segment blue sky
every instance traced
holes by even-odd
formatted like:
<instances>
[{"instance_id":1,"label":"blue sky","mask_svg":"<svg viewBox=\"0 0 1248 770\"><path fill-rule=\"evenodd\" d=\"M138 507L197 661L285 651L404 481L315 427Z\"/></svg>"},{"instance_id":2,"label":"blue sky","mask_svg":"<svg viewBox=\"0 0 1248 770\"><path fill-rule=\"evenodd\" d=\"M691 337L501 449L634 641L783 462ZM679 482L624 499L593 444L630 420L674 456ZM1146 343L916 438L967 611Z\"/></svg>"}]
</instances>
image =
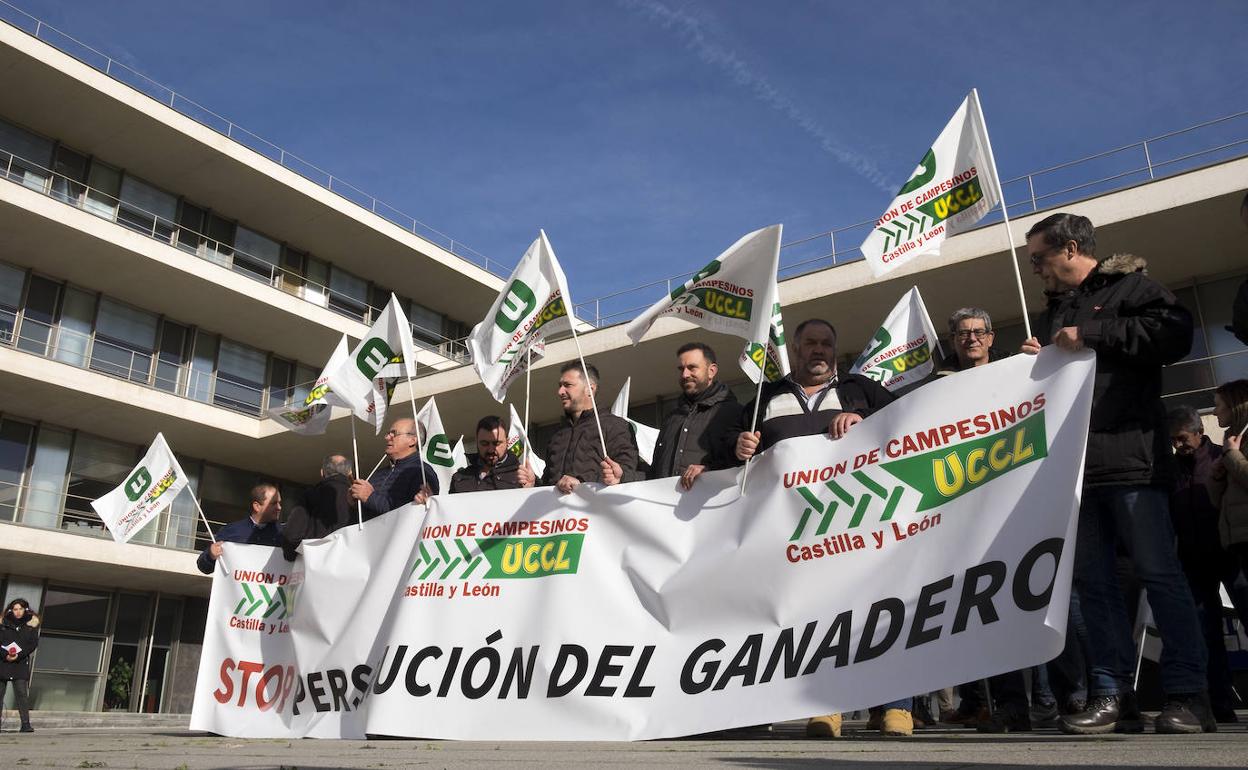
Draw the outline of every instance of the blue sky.
<instances>
[{"instance_id":1,"label":"blue sky","mask_svg":"<svg viewBox=\"0 0 1248 770\"><path fill-rule=\"evenodd\" d=\"M970 88L978 87L1003 179L1248 108L1248 1L858 3L805 0L760 2L663 0L326 2L82 0L9 0L43 20L496 260L512 265L541 227L546 229L567 272L576 301L698 267L749 230L782 221L786 242L877 216Z\"/></svg>"}]
</instances>

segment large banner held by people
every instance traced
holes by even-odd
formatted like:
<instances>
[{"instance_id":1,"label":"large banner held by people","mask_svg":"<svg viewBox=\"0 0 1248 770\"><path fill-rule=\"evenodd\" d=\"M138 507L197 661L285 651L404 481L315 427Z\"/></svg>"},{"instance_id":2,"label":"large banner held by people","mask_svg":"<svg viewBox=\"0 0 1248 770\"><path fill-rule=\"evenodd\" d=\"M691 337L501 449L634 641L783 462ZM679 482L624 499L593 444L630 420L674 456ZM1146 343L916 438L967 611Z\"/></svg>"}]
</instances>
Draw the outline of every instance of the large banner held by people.
<instances>
[{"instance_id":1,"label":"large banner held by people","mask_svg":"<svg viewBox=\"0 0 1248 770\"><path fill-rule=\"evenodd\" d=\"M864 420L839 441L820 434L781 442L757 458L743 494L738 488L740 469L704 473L687 493L671 478L609 487L585 484L566 497L547 487L435 497L426 509L408 506L321 540L304 542L293 566L272 549L226 543L228 569L217 567L190 728L239 737L360 737L371 735L510 740L608 740L663 738L860 708L1050 660L1063 645L1095 357L1047 348L1038 356L1017 356L929 384Z\"/></svg>"},{"instance_id":2,"label":"large banner held by people","mask_svg":"<svg viewBox=\"0 0 1248 770\"><path fill-rule=\"evenodd\" d=\"M939 340L916 285L903 296L886 318L882 326L876 331L850 370L875 380L891 392L914 385L931 374L940 359L941 351Z\"/></svg>"},{"instance_id":3,"label":"large banner held by people","mask_svg":"<svg viewBox=\"0 0 1248 770\"><path fill-rule=\"evenodd\" d=\"M971 228L999 203L999 184L990 155L987 132L977 95L974 90L963 102L921 160L909 179L899 190L861 246L861 251L874 276L878 277L911 261L921 255L938 253L945 238Z\"/></svg>"}]
</instances>

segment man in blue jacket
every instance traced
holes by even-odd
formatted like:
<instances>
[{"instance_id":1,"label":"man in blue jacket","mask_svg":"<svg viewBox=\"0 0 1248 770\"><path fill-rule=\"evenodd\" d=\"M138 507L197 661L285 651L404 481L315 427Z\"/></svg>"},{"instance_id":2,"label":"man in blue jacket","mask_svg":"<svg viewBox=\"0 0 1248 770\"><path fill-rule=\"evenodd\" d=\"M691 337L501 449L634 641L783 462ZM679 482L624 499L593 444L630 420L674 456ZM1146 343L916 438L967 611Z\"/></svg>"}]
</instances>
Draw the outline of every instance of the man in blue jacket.
<instances>
[{"instance_id":1,"label":"man in blue jacket","mask_svg":"<svg viewBox=\"0 0 1248 770\"><path fill-rule=\"evenodd\" d=\"M260 482L253 487L250 493L250 515L224 526L216 532L217 539L202 551L197 562L198 569L205 574L213 574L217 560L221 557L223 542L263 545L281 547L281 526L278 522L281 512L281 496L278 487L273 482Z\"/></svg>"}]
</instances>

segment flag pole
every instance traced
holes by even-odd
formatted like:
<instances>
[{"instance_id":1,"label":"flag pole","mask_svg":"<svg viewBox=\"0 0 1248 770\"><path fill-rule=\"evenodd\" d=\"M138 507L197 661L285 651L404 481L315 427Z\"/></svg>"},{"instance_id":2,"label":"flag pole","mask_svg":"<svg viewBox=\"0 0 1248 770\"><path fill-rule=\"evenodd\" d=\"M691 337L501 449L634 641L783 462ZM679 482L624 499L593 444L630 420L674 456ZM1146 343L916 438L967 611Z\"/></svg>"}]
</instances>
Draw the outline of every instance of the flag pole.
<instances>
[{"instance_id":1,"label":"flag pole","mask_svg":"<svg viewBox=\"0 0 1248 770\"><path fill-rule=\"evenodd\" d=\"M409 389L409 398L413 411L413 420L415 427L417 442L417 452L420 464L422 484L422 490L427 484L424 456L423 443L421 435L419 422L414 395L414 387L413 370L417 367L417 362L413 360L410 367L405 364L405 370L407 373L407 382Z\"/></svg>"},{"instance_id":2,"label":"flag pole","mask_svg":"<svg viewBox=\"0 0 1248 770\"><path fill-rule=\"evenodd\" d=\"M763 363L760 368L759 377L750 428L751 436L756 430L757 422L761 401L762 388L766 378L766 353L767 349L765 345L762 349L763 353ZM740 493L744 494L748 472L753 455L745 461L741 480Z\"/></svg>"},{"instance_id":3,"label":"flag pole","mask_svg":"<svg viewBox=\"0 0 1248 770\"><path fill-rule=\"evenodd\" d=\"M358 448L356 434L355 418L353 414L350 419L353 456L353 466L358 473L359 468L358 455ZM362 531L362 501L357 499L357 508L358 526ZM366 478L370 478L372 474L371 472Z\"/></svg>"},{"instance_id":4,"label":"flag pole","mask_svg":"<svg viewBox=\"0 0 1248 770\"><path fill-rule=\"evenodd\" d=\"M610 459L606 448L605 439L601 426L601 422L596 405L593 386L589 376L579 339L575 327L575 320L571 325L573 338L577 349L578 357L582 366L582 372L586 386L590 395L591 405L600 440L603 456L606 459Z\"/></svg>"},{"instance_id":5,"label":"flag pole","mask_svg":"<svg viewBox=\"0 0 1248 770\"><path fill-rule=\"evenodd\" d=\"M188 485L186 489L191 493L191 498L199 514L201 520L213 544L217 543L218 541L215 535L212 531L211 527L193 489ZM222 555L222 560L225 558Z\"/></svg>"},{"instance_id":6,"label":"flag pole","mask_svg":"<svg viewBox=\"0 0 1248 770\"><path fill-rule=\"evenodd\" d=\"M527 466L529 461L529 456L530 450L528 437L529 423L529 414L531 383L531 345L526 346L526 373L525 396L524 425L524 449L523 464Z\"/></svg>"},{"instance_id":7,"label":"flag pole","mask_svg":"<svg viewBox=\"0 0 1248 770\"><path fill-rule=\"evenodd\" d=\"M1000 181L999 174L992 149L984 115L978 96L977 89L973 88L971 92L978 118L984 129L985 147L989 162L992 168L993 178L1000 203L1004 226L1011 256L1011 266L1013 270L1021 308L1026 338L1029 339L1033 336L1027 311L1026 302L1016 251L1012 236L1008 214L1008 208Z\"/></svg>"}]
</instances>

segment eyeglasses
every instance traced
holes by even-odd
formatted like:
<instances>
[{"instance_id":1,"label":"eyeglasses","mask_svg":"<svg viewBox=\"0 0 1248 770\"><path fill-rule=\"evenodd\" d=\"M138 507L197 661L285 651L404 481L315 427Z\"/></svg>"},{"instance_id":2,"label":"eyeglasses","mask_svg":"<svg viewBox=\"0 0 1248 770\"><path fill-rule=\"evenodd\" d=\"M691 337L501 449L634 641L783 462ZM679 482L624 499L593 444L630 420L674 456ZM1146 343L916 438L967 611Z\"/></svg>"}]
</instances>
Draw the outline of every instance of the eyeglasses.
<instances>
[{"instance_id":1,"label":"eyeglasses","mask_svg":"<svg viewBox=\"0 0 1248 770\"><path fill-rule=\"evenodd\" d=\"M1029 258L1031 265L1036 266L1042 262L1050 255L1062 249L1064 247L1052 247L1041 252L1029 255Z\"/></svg>"},{"instance_id":2,"label":"eyeglasses","mask_svg":"<svg viewBox=\"0 0 1248 770\"><path fill-rule=\"evenodd\" d=\"M973 329L969 330L960 330L954 333L955 339L962 341L967 341L973 338L977 340L981 340L990 334L990 331L983 329Z\"/></svg>"},{"instance_id":3,"label":"eyeglasses","mask_svg":"<svg viewBox=\"0 0 1248 770\"><path fill-rule=\"evenodd\" d=\"M414 433L408 432L398 432L393 430L389 430L384 434L385 438L393 438L397 436L408 435L415 435Z\"/></svg>"}]
</instances>

